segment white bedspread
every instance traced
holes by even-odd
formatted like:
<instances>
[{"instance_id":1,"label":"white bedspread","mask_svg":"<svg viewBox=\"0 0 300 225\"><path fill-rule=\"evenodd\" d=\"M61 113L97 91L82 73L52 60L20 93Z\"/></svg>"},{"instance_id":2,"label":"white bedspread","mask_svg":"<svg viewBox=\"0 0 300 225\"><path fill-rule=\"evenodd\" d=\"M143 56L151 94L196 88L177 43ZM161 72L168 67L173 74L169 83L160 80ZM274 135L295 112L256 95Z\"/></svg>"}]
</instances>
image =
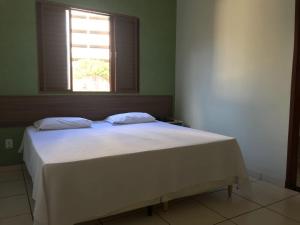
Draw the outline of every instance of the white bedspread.
<instances>
[{"instance_id":1,"label":"white bedspread","mask_svg":"<svg viewBox=\"0 0 300 225\"><path fill-rule=\"evenodd\" d=\"M70 225L79 222L102 217L133 204L153 199L191 187L211 182L216 182L232 178L238 178L243 179L247 177L243 159L236 139L219 135L159 122L131 125L114 126L105 122L95 122L92 128L72 130L48 131L38 131L32 127L27 128L24 137L24 160L34 182L33 197L36 201L34 212L35 224L44 225Z\"/></svg>"}]
</instances>

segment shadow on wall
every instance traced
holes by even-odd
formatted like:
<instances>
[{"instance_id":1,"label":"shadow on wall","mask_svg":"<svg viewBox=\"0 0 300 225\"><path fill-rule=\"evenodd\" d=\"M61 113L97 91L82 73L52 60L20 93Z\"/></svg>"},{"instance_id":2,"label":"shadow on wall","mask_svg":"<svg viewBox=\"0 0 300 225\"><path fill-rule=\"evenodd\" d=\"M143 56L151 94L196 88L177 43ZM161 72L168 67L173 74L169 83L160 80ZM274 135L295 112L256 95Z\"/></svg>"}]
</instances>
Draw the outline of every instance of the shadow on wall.
<instances>
[{"instance_id":1,"label":"shadow on wall","mask_svg":"<svg viewBox=\"0 0 300 225\"><path fill-rule=\"evenodd\" d=\"M241 145L248 168L262 174L266 179L282 184L285 178L289 113L290 88L292 69L295 0L245 0L241 1L229 0L206 0L202 1L192 0L178 0L176 91L176 116L193 127L236 137Z\"/></svg>"},{"instance_id":2,"label":"shadow on wall","mask_svg":"<svg viewBox=\"0 0 300 225\"><path fill-rule=\"evenodd\" d=\"M214 39L215 1L209 0L201 1L201 5L198 0L188 0L190 1L179 0L177 3L177 36L176 79L175 110L177 118L183 118L188 123L194 127L201 127L203 124L204 114L199 108L204 105L212 96L200 94L210 89L208 86L211 82L211 76L200 77L200 73L206 74L210 74L213 69L214 59L214 51L211 50L214 48Z\"/></svg>"}]
</instances>

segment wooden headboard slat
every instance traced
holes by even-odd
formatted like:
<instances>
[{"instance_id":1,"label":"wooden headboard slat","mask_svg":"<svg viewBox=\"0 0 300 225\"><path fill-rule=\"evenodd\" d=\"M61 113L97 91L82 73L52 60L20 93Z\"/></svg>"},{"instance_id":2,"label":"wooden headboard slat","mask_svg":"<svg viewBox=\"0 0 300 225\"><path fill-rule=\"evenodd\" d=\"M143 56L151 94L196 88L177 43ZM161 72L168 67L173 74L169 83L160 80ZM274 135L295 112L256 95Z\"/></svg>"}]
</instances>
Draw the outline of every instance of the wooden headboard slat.
<instances>
[{"instance_id":1,"label":"wooden headboard slat","mask_svg":"<svg viewBox=\"0 0 300 225\"><path fill-rule=\"evenodd\" d=\"M33 122L46 117L71 116L78 116L87 118L93 120L101 120L110 115L118 113L131 112L146 112L151 114L159 119L166 119L173 116L173 101L172 96L154 96L132 95L42 95L38 96L0 96L0 127L21 126L31 125Z\"/></svg>"}]
</instances>

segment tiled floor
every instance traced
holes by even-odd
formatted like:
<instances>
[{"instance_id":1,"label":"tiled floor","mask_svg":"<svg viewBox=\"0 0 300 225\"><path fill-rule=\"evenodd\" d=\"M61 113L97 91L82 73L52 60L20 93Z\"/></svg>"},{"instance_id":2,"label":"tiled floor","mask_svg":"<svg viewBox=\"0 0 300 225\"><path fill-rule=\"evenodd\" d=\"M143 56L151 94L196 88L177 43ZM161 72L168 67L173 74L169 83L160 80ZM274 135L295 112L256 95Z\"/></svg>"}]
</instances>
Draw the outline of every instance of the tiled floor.
<instances>
[{"instance_id":1,"label":"tiled floor","mask_svg":"<svg viewBox=\"0 0 300 225\"><path fill-rule=\"evenodd\" d=\"M300 225L300 195L296 192L281 188L268 183L253 180L249 186L245 185L240 187L240 190L235 190L232 198L228 198L226 190L221 190L171 202L169 209L166 213L160 206L155 207L154 214L152 217L147 216L144 209L138 210L113 217L89 222L81 223L81 225L182 225L284 225ZM32 209L34 206L34 202L31 198L32 188L32 184L26 171L22 171L21 167L13 167L12 169L0 170L0 225L32 225Z\"/></svg>"}]
</instances>

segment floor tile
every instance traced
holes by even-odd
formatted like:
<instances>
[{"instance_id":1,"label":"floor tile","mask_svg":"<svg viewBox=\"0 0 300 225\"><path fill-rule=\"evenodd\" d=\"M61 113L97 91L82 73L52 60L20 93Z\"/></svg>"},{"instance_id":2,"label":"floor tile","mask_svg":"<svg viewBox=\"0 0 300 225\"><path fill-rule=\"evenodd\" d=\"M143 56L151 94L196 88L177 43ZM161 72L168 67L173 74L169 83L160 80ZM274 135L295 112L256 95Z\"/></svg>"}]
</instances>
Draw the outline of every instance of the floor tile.
<instances>
[{"instance_id":1,"label":"floor tile","mask_svg":"<svg viewBox=\"0 0 300 225\"><path fill-rule=\"evenodd\" d=\"M253 212L236 218L231 220L238 225L298 225L300 224L286 217L280 215L269 210L265 209L260 209L258 210Z\"/></svg>"},{"instance_id":2,"label":"floor tile","mask_svg":"<svg viewBox=\"0 0 300 225\"><path fill-rule=\"evenodd\" d=\"M19 180L23 180L23 175L21 171L8 171L4 172L0 172L0 182L14 181Z\"/></svg>"},{"instance_id":3,"label":"floor tile","mask_svg":"<svg viewBox=\"0 0 300 225\"><path fill-rule=\"evenodd\" d=\"M29 214L25 214L27 215L22 215L10 218L4 219L0 219L0 224L3 225L31 225L33 224L31 215Z\"/></svg>"},{"instance_id":4,"label":"floor tile","mask_svg":"<svg viewBox=\"0 0 300 225\"><path fill-rule=\"evenodd\" d=\"M103 221L103 225L168 225L168 224L155 214L152 216L147 216L145 212L139 212L137 213L127 214L127 215L119 217L115 219L112 219L107 221Z\"/></svg>"},{"instance_id":5,"label":"floor tile","mask_svg":"<svg viewBox=\"0 0 300 225\"><path fill-rule=\"evenodd\" d=\"M285 215L296 220L300 222L300 196L296 196L275 204L270 206L269 208L283 215Z\"/></svg>"},{"instance_id":6,"label":"floor tile","mask_svg":"<svg viewBox=\"0 0 300 225\"><path fill-rule=\"evenodd\" d=\"M145 208L140 208L142 209L138 209L130 211L129 211L114 215L102 218L100 220L102 223L111 222L109 221L121 219L127 217L129 217L140 214L145 214L142 216L146 215L145 213L147 212Z\"/></svg>"},{"instance_id":7,"label":"floor tile","mask_svg":"<svg viewBox=\"0 0 300 225\"><path fill-rule=\"evenodd\" d=\"M30 212L30 211L28 202L26 195L21 196L16 196L8 198L4 198L0 199L0 218L6 218L24 214L29 214Z\"/></svg>"},{"instance_id":8,"label":"floor tile","mask_svg":"<svg viewBox=\"0 0 300 225\"><path fill-rule=\"evenodd\" d=\"M32 193L33 184L32 179L28 172L27 171L26 169L24 172L25 183L29 192Z\"/></svg>"},{"instance_id":9,"label":"floor tile","mask_svg":"<svg viewBox=\"0 0 300 225\"><path fill-rule=\"evenodd\" d=\"M29 202L31 210L34 211L35 203L36 202L32 199L33 198L29 196Z\"/></svg>"},{"instance_id":10,"label":"floor tile","mask_svg":"<svg viewBox=\"0 0 300 225\"><path fill-rule=\"evenodd\" d=\"M98 220L93 220L95 221L91 221L75 224L78 225L101 225L101 222Z\"/></svg>"},{"instance_id":11,"label":"floor tile","mask_svg":"<svg viewBox=\"0 0 300 225\"><path fill-rule=\"evenodd\" d=\"M33 189L33 184L31 183L25 183L27 191L30 197L32 197Z\"/></svg>"},{"instance_id":12,"label":"floor tile","mask_svg":"<svg viewBox=\"0 0 300 225\"><path fill-rule=\"evenodd\" d=\"M23 180L19 180L21 181L15 181L5 182L1 183L0 188L0 198L4 198L16 195L21 195L26 194L26 192L25 185Z\"/></svg>"},{"instance_id":13,"label":"floor tile","mask_svg":"<svg viewBox=\"0 0 300 225\"><path fill-rule=\"evenodd\" d=\"M239 190L234 189L234 192L239 195L255 202L262 205L268 205L287 198L294 195L297 195L298 193L294 191L278 187L274 185L265 182L259 181L255 182L252 182L248 185L241 185Z\"/></svg>"},{"instance_id":14,"label":"floor tile","mask_svg":"<svg viewBox=\"0 0 300 225\"><path fill-rule=\"evenodd\" d=\"M222 222L215 225L235 225L233 222L229 221L224 221L226 222Z\"/></svg>"},{"instance_id":15,"label":"floor tile","mask_svg":"<svg viewBox=\"0 0 300 225\"><path fill-rule=\"evenodd\" d=\"M31 208L32 209L34 208L35 202L32 198L33 188L33 184L31 178L30 179L29 174L27 178L26 173L25 176L25 183L28 195L29 201Z\"/></svg>"},{"instance_id":16,"label":"floor tile","mask_svg":"<svg viewBox=\"0 0 300 225\"><path fill-rule=\"evenodd\" d=\"M221 216L209 209L203 206L199 203L194 200L189 200L187 201L182 201L174 203L175 204L170 203L169 209L166 213L161 209L158 211L159 215L171 224L174 225L212 225L221 222L225 220L225 218Z\"/></svg>"},{"instance_id":17,"label":"floor tile","mask_svg":"<svg viewBox=\"0 0 300 225\"><path fill-rule=\"evenodd\" d=\"M223 216L227 218L231 218L242 214L251 211L255 209L260 208L260 205L256 204L238 196L238 195L233 194L231 198L228 197L227 191L220 191L222 192L217 192L209 194L200 195L200 196L196 198L199 201L204 205L209 208L219 213Z\"/></svg>"},{"instance_id":18,"label":"floor tile","mask_svg":"<svg viewBox=\"0 0 300 225\"><path fill-rule=\"evenodd\" d=\"M32 179L27 169L25 168L26 169L22 172L24 172L24 176L26 181L32 182Z\"/></svg>"}]
</instances>

